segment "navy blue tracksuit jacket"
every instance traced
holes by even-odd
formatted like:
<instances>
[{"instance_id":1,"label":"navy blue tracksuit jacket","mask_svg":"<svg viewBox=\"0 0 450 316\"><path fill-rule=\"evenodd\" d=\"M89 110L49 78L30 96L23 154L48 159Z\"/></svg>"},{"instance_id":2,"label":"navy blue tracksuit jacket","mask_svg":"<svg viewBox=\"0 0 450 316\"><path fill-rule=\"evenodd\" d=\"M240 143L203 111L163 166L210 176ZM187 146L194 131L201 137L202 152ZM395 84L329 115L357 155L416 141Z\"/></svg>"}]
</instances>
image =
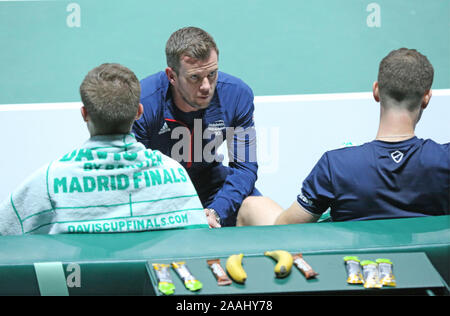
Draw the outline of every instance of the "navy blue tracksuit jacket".
<instances>
[{"instance_id":1,"label":"navy blue tracksuit jacket","mask_svg":"<svg viewBox=\"0 0 450 316\"><path fill-rule=\"evenodd\" d=\"M221 225L226 226L235 225L237 212L243 200L250 195L260 195L254 186L257 179L256 144L256 137L253 117L254 107L252 90L242 80L219 71L215 92L208 109L186 113L180 111L173 103L168 79L164 72L159 72L141 80L141 102L144 107L144 115L133 125L133 132L138 140L148 148L159 151L179 161L186 169L199 195L204 207L214 208L221 218ZM227 142L229 165L225 167L221 162L221 157L216 153L219 143Z\"/></svg>"}]
</instances>

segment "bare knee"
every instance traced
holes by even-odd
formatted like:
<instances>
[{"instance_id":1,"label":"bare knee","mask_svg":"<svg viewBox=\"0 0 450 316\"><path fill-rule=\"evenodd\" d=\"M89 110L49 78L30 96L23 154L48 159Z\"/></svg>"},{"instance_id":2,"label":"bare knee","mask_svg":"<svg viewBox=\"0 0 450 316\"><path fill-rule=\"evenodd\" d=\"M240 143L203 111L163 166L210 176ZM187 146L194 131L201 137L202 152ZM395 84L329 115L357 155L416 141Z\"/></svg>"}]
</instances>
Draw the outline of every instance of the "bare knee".
<instances>
[{"instance_id":1,"label":"bare knee","mask_svg":"<svg viewBox=\"0 0 450 316\"><path fill-rule=\"evenodd\" d=\"M244 199L239 210L237 218L236 226L243 226L266 225L274 225L275 220L278 216L283 210L279 205L272 200L266 197L260 196L250 196Z\"/></svg>"},{"instance_id":2,"label":"bare knee","mask_svg":"<svg viewBox=\"0 0 450 316\"><path fill-rule=\"evenodd\" d=\"M253 200L254 197L250 196L246 198L245 198L242 203L238 211L237 219L236 222L236 226L247 226L249 225L249 221L252 216L254 206L253 205L255 202Z\"/></svg>"}]
</instances>

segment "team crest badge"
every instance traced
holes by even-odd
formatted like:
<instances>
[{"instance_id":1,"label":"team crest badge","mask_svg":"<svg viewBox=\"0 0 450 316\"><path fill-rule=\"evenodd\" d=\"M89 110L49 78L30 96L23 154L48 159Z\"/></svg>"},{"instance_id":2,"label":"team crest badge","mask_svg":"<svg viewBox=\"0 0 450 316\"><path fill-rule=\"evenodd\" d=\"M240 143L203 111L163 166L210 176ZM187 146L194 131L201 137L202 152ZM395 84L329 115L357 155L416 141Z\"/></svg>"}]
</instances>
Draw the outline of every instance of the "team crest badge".
<instances>
[{"instance_id":1,"label":"team crest badge","mask_svg":"<svg viewBox=\"0 0 450 316\"><path fill-rule=\"evenodd\" d=\"M404 154L398 150L394 151L396 152L391 153L391 156L394 161L394 162L399 163L402 161Z\"/></svg>"}]
</instances>

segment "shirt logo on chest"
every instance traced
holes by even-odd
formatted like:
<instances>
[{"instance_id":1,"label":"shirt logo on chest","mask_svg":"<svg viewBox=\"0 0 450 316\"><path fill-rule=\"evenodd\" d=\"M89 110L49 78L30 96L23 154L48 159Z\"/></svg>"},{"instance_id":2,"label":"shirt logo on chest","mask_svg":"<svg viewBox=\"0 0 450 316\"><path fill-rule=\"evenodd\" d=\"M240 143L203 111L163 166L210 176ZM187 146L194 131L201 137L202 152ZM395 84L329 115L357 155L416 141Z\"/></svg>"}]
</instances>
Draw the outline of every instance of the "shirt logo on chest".
<instances>
[{"instance_id":1,"label":"shirt logo on chest","mask_svg":"<svg viewBox=\"0 0 450 316\"><path fill-rule=\"evenodd\" d=\"M167 124L167 121L166 123L165 121L163 126L158 133L160 135L170 131L170 129Z\"/></svg>"},{"instance_id":2,"label":"shirt logo on chest","mask_svg":"<svg viewBox=\"0 0 450 316\"><path fill-rule=\"evenodd\" d=\"M404 156L404 155L401 151L397 150L392 153L391 152L391 156L394 161L394 162L399 163L401 162Z\"/></svg>"},{"instance_id":3,"label":"shirt logo on chest","mask_svg":"<svg viewBox=\"0 0 450 316\"><path fill-rule=\"evenodd\" d=\"M225 129L225 124L223 120L218 120L214 122L209 124L207 128L208 131L216 135L216 136L221 135L223 129Z\"/></svg>"}]
</instances>

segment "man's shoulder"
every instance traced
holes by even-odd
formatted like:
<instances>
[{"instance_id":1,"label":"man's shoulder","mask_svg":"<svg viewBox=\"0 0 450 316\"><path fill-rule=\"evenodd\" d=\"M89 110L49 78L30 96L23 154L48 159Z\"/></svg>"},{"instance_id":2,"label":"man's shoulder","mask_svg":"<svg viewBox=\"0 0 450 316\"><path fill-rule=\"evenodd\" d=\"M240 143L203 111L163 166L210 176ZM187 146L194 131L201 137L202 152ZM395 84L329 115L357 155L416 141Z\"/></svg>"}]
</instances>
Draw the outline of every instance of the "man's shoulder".
<instances>
[{"instance_id":1,"label":"man's shoulder","mask_svg":"<svg viewBox=\"0 0 450 316\"><path fill-rule=\"evenodd\" d=\"M350 143L343 143L341 147L333 149L331 149L325 152L325 156L326 155L330 157L339 157L343 156L345 157L350 156L350 157L355 155L356 154L367 151L367 150L371 145L371 143L366 143L358 145Z\"/></svg>"},{"instance_id":2,"label":"man's shoulder","mask_svg":"<svg viewBox=\"0 0 450 316\"><path fill-rule=\"evenodd\" d=\"M325 163L329 167L333 169L348 170L365 168L370 162L373 156L372 152L374 151L370 148L374 145L370 142L357 145L343 145L342 147L325 151L320 160L322 165Z\"/></svg>"},{"instance_id":3,"label":"man's shoulder","mask_svg":"<svg viewBox=\"0 0 450 316\"><path fill-rule=\"evenodd\" d=\"M421 149L421 157L423 162L427 164L434 165L439 165L449 170L450 168L450 143L444 143L442 144L430 139L425 139L427 140L422 140Z\"/></svg>"},{"instance_id":4,"label":"man's shoulder","mask_svg":"<svg viewBox=\"0 0 450 316\"><path fill-rule=\"evenodd\" d=\"M30 192L33 194L42 194L46 193L47 183L48 178L51 167L52 169L55 162L56 161L52 161L52 162L42 165L38 168L34 170L12 191L15 196L25 196L25 194L29 194Z\"/></svg>"},{"instance_id":5,"label":"man's shoulder","mask_svg":"<svg viewBox=\"0 0 450 316\"><path fill-rule=\"evenodd\" d=\"M439 143L431 139L425 139L424 141L423 139L422 145L427 148L446 151L450 150L450 142L448 143Z\"/></svg>"},{"instance_id":6,"label":"man's shoulder","mask_svg":"<svg viewBox=\"0 0 450 316\"><path fill-rule=\"evenodd\" d=\"M409 140L402 143L394 143L386 145L380 144L375 141L368 142L360 145L346 145L340 148L330 150L326 151L324 155L331 161L340 161L346 165L353 165L363 162L367 163L367 159L362 160L361 157L367 158L370 160L376 147L381 147L390 150L394 150L397 148L417 148L412 152L414 153L421 152L417 157L422 157L419 159L432 160L441 159L446 156L449 160L450 143L441 144L430 139L426 139L414 138L416 139ZM421 150L416 150L418 147Z\"/></svg>"},{"instance_id":7,"label":"man's shoulder","mask_svg":"<svg viewBox=\"0 0 450 316\"><path fill-rule=\"evenodd\" d=\"M153 74L148 76L141 80L140 79L141 91L141 100L152 97L163 95L159 92L167 90L169 83L166 74L162 71Z\"/></svg>"},{"instance_id":8,"label":"man's shoulder","mask_svg":"<svg viewBox=\"0 0 450 316\"><path fill-rule=\"evenodd\" d=\"M219 72L217 82L217 88L220 90L224 89L222 90L241 92L247 93L253 95L252 89L241 79L232 75L223 72Z\"/></svg>"},{"instance_id":9,"label":"man's shoulder","mask_svg":"<svg viewBox=\"0 0 450 316\"><path fill-rule=\"evenodd\" d=\"M254 103L254 97L253 92L249 86L242 80L234 76L221 72L219 72L217 83L216 92L225 112L231 115L233 120L237 117L252 119L252 115L254 108L253 101ZM236 123L240 127L242 123Z\"/></svg>"}]
</instances>

